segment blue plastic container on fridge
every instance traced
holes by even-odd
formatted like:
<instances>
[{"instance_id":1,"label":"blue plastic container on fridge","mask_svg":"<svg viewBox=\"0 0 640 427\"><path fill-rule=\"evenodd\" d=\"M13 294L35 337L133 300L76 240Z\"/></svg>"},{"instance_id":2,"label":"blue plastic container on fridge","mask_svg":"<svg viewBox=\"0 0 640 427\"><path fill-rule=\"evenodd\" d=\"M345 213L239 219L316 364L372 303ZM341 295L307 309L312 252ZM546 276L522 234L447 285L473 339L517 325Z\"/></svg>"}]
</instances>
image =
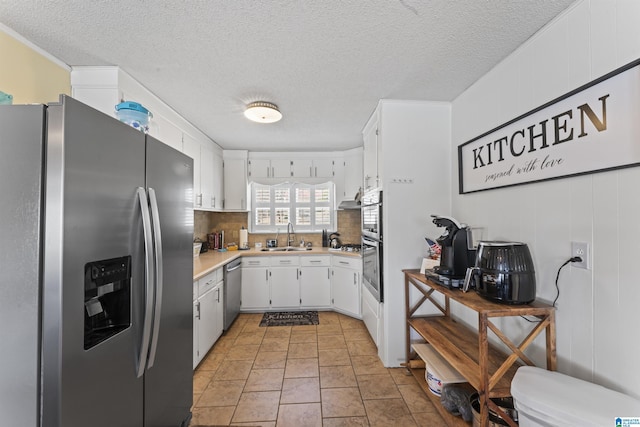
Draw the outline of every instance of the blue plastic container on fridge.
<instances>
[{"instance_id":1,"label":"blue plastic container on fridge","mask_svg":"<svg viewBox=\"0 0 640 427\"><path fill-rule=\"evenodd\" d=\"M116 115L119 120L147 134L149 130L149 121L153 116L151 112L139 103L131 101L123 101L115 106Z\"/></svg>"}]
</instances>

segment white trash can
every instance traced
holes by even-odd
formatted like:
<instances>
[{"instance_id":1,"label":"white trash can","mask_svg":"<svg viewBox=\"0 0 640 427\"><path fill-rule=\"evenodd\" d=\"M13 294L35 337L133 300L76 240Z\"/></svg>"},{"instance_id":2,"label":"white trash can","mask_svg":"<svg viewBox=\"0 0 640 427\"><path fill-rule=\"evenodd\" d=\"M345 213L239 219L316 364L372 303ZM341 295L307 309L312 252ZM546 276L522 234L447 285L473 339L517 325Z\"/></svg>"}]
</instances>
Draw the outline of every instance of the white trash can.
<instances>
[{"instance_id":1,"label":"white trash can","mask_svg":"<svg viewBox=\"0 0 640 427\"><path fill-rule=\"evenodd\" d=\"M541 426L550 427L567 426L594 427L617 426L616 418L640 418L640 401L626 395L586 381L555 372L535 367L526 366L518 369L511 385L511 393L515 401L515 406L518 412L520 427L537 427Z\"/></svg>"}]
</instances>

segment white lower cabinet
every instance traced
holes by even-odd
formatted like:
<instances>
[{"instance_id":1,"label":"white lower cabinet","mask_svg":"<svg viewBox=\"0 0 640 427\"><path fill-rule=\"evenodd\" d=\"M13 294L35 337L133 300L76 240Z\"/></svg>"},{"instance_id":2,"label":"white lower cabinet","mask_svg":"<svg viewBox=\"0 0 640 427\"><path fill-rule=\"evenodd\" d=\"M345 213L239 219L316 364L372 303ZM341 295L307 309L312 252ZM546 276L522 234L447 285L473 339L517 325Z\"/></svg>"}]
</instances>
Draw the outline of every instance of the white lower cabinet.
<instances>
[{"instance_id":1,"label":"white lower cabinet","mask_svg":"<svg viewBox=\"0 0 640 427\"><path fill-rule=\"evenodd\" d=\"M199 297L200 309L200 321L198 334L199 356L203 357L212 346L217 338L216 333L217 326L215 313L216 307L216 302L219 297L219 288L212 288L203 295Z\"/></svg>"},{"instance_id":2,"label":"white lower cabinet","mask_svg":"<svg viewBox=\"0 0 640 427\"><path fill-rule=\"evenodd\" d=\"M333 256L331 285L332 291L332 306L338 311L358 317L361 317L360 302L360 286L362 265L360 258Z\"/></svg>"},{"instance_id":3,"label":"white lower cabinet","mask_svg":"<svg viewBox=\"0 0 640 427\"><path fill-rule=\"evenodd\" d=\"M270 304L269 273L269 261L267 257L242 257L242 266L241 310L247 310L268 309Z\"/></svg>"},{"instance_id":4,"label":"white lower cabinet","mask_svg":"<svg viewBox=\"0 0 640 427\"><path fill-rule=\"evenodd\" d=\"M243 257L241 311L293 310L301 308L310 309L335 309L339 312L361 318L360 287L362 262L360 257L328 255L278 255L269 256Z\"/></svg>"},{"instance_id":5,"label":"white lower cabinet","mask_svg":"<svg viewBox=\"0 0 640 427\"><path fill-rule=\"evenodd\" d=\"M300 305L300 287L298 277L299 268L295 267L272 267L270 271L271 293L271 308L298 308Z\"/></svg>"},{"instance_id":6,"label":"white lower cabinet","mask_svg":"<svg viewBox=\"0 0 640 427\"><path fill-rule=\"evenodd\" d=\"M286 309L298 308L300 304L299 267L300 261L298 256L286 256L269 256L270 266L269 278L271 291L271 308Z\"/></svg>"},{"instance_id":7,"label":"white lower cabinet","mask_svg":"<svg viewBox=\"0 0 640 427\"><path fill-rule=\"evenodd\" d=\"M198 281L194 282L193 325L193 368L197 366L221 335L223 331L223 288L224 286L222 269L217 269ZM195 300L195 286L198 290L198 296Z\"/></svg>"},{"instance_id":8,"label":"white lower cabinet","mask_svg":"<svg viewBox=\"0 0 640 427\"><path fill-rule=\"evenodd\" d=\"M312 308L327 308L331 306L331 256L302 256L300 262L300 273L299 277L300 287L300 303L301 307Z\"/></svg>"},{"instance_id":9,"label":"white lower cabinet","mask_svg":"<svg viewBox=\"0 0 640 427\"><path fill-rule=\"evenodd\" d=\"M373 340L376 345L380 344L382 331L381 324L381 315L380 304L366 287L361 287L362 295L362 301L361 305L362 309L362 319Z\"/></svg>"},{"instance_id":10,"label":"white lower cabinet","mask_svg":"<svg viewBox=\"0 0 640 427\"><path fill-rule=\"evenodd\" d=\"M193 303L193 368L195 369L201 359L200 360L199 354L198 343L199 331L200 307L199 303L197 299L197 287L198 281L194 282L194 287L196 290L196 294Z\"/></svg>"}]
</instances>

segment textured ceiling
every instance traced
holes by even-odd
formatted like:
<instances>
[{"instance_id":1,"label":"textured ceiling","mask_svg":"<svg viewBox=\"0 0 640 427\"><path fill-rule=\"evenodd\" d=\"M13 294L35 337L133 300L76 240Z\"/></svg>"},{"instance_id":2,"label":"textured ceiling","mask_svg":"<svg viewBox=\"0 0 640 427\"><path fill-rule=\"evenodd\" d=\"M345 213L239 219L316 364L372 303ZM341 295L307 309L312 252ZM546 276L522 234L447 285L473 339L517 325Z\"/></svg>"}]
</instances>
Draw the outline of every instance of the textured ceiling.
<instances>
[{"instance_id":1,"label":"textured ceiling","mask_svg":"<svg viewBox=\"0 0 640 427\"><path fill-rule=\"evenodd\" d=\"M380 98L450 101L571 4L570 0L252 0L0 0L0 22L7 26L69 65L118 65L184 116L224 148L263 151L318 151L353 148L362 144L361 130ZM267 125L249 122L242 115L244 105L257 99L276 103L285 117L279 122Z\"/></svg>"}]
</instances>

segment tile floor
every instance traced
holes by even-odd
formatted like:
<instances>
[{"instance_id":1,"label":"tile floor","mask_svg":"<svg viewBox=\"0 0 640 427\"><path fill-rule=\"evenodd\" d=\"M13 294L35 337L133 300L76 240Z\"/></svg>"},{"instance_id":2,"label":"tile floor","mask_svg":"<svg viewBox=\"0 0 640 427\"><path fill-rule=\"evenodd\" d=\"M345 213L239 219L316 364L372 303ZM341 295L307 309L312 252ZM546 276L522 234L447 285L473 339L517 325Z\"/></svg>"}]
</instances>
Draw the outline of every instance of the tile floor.
<instances>
[{"instance_id":1,"label":"tile floor","mask_svg":"<svg viewBox=\"0 0 640 427\"><path fill-rule=\"evenodd\" d=\"M314 326L258 327L262 314L241 314L226 334L221 337L194 373L194 401L192 425L229 425L294 427L317 426L418 426L439 427L445 424L414 378L406 375L403 368L384 368L377 355L377 350L362 321L333 312L319 312L320 325Z\"/></svg>"}]
</instances>

